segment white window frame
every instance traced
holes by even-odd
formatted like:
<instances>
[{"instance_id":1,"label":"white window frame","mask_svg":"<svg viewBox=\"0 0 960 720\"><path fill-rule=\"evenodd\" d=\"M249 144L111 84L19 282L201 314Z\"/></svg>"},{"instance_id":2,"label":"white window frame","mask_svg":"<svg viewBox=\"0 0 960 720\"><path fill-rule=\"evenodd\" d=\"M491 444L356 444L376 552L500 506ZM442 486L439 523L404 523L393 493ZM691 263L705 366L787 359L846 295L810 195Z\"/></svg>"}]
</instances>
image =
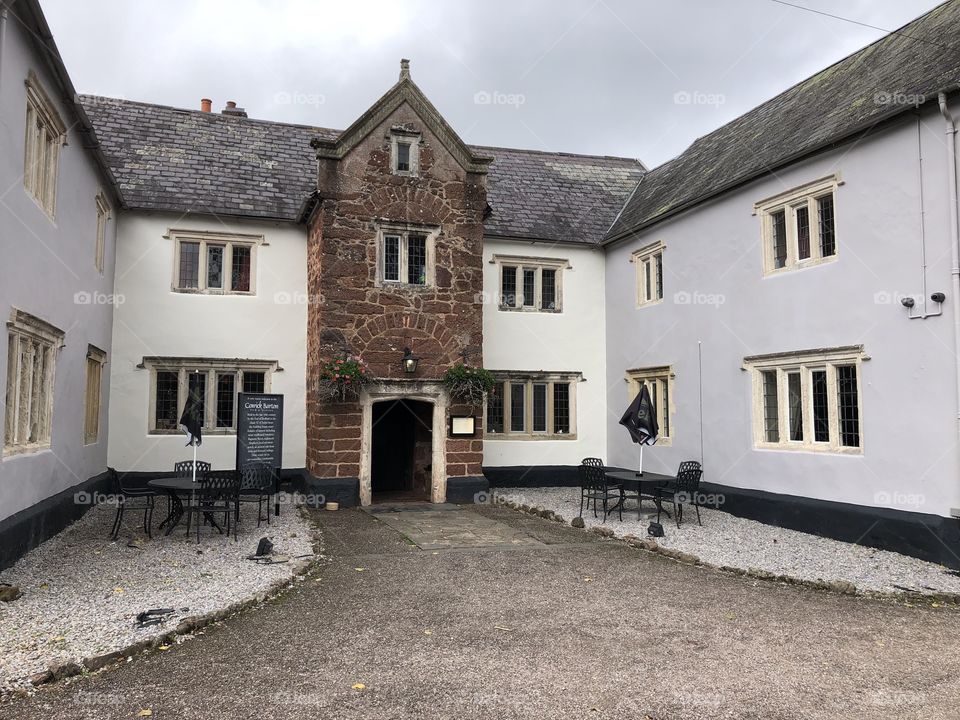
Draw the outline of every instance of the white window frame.
<instances>
[{"instance_id":1,"label":"white window frame","mask_svg":"<svg viewBox=\"0 0 960 720\"><path fill-rule=\"evenodd\" d=\"M106 363L106 352L90 344L86 356L85 414L84 419L84 442L87 445L99 443L100 416L102 409L102 390L103 368ZM96 374L90 375L93 368Z\"/></svg>"},{"instance_id":2,"label":"white window frame","mask_svg":"<svg viewBox=\"0 0 960 720\"><path fill-rule=\"evenodd\" d=\"M392 174L404 176L418 176L420 169L420 148L422 137L420 133L397 130L393 130L390 135L390 165ZM398 147L401 143L409 145L409 170L398 170Z\"/></svg>"},{"instance_id":3,"label":"white window frame","mask_svg":"<svg viewBox=\"0 0 960 720\"><path fill-rule=\"evenodd\" d=\"M264 373L264 393L271 393L273 374L282 370L276 361L236 359L207 359L151 357L144 358L140 367L148 370L150 374L150 384L148 410L148 434L159 435L170 435L183 434L178 425L175 429L156 428L157 373L162 371L175 372L178 376L177 417L178 421L188 396L189 384L188 375L199 372L206 376L204 399L205 414L203 428L204 434L219 435L236 435L237 411L237 397L243 386L243 373L248 372ZM216 427L216 377L223 374L234 374L234 413L231 427Z\"/></svg>"},{"instance_id":4,"label":"white window frame","mask_svg":"<svg viewBox=\"0 0 960 720\"><path fill-rule=\"evenodd\" d=\"M409 289L432 288L436 283L436 239L440 232L439 228L406 223L383 223L378 228L376 242L376 261L377 265L376 282L377 287L401 287ZM408 242L411 235L425 237L426 259L425 282L421 284L407 282L408 272ZM400 237L399 248L399 280L388 280L385 276L385 239L387 237Z\"/></svg>"},{"instance_id":5,"label":"white window frame","mask_svg":"<svg viewBox=\"0 0 960 720\"><path fill-rule=\"evenodd\" d=\"M760 220L763 255L763 274L769 276L836 261L839 256L839 245L837 227L837 188L843 183L837 173L757 202L754 207L754 213ZM818 199L831 195L833 201L834 245L832 255L822 257ZM776 254L774 244L774 214L782 210L785 214L786 250L786 259L783 267L776 267ZM797 223L797 210L802 207L807 209L810 243L810 257L799 259Z\"/></svg>"},{"instance_id":6,"label":"white window frame","mask_svg":"<svg viewBox=\"0 0 960 720\"><path fill-rule=\"evenodd\" d=\"M864 446L862 376L862 362L869 360L861 345L835 348L745 357L742 368L751 376L754 448L767 450L795 450L839 454L862 455ZM857 388L858 446L840 445L840 412L837 388L837 367L854 366L856 370ZM828 423L829 440L825 442L814 441L812 372L826 370ZM762 373L766 371L777 372L778 442L767 441L764 407L764 382ZM796 372L800 373L801 395L802 441L790 440L790 409L787 375Z\"/></svg>"},{"instance_id":7,"label":"white window frame","mask_svg":"<svg viewBox=\"0 0 960 720\"><path fill-rule=\"evenodd\" d=\"M485 430L485 436L492 440L575 440L577 436L577 386L582 380L582 374L578 372L561 372L539 373L494 371L494 375L497 383L502 383L503 391L503 432L492 432L488 431L487 404L484 408L483 426ZM569 384L569 404L568 415L569 433L555 432L554 404L554 384ZM546 430L533 431L533 407L534 385L546 385ZM514 385L522 385L524 389L524 429L520 431L511 431L511 417L512 393L510 388Z\"/></svg>"},{"instance_id":8,"label":"white window frame","mask_svg":"<svg viewBox=\"0 0 960 720\"><path fill-rule=\"evenodd\" d=\"M108 222L111 217L111 208L104 194L100 191L95 198L97 224L96 225L95 254L95 267L102 276L104 270L107 229Z\"/></svg>"},{"instance_id":9,"label":"white window frame","mask_svg":"<svg viewBox=\"0 0 960 720\"><path fill-rule=\"evenodd\" d=\"M662 267L664 251L666 247L662 241L658 241L633 252L629 261L635 264L636 282L636 306L639 308L661 303L663 299ZM661 267L661 281L659 289L657 285L657 263L659 259ZM646 284L647 272L649 272L651 281L649 291Z\"/></svg>"},{"instance_id":10,"label":"white window frame","mask_svg":"<svg viewBox=\"0 0 960 720\"><path fill-rule=\"evenodd\" d=\"M656 367L640 368L626 370L625 377L627 388L628 402L632 402L645 384L652 386L656 385L656 392L651 391L651 399L655 400L659 430L658 446L671 446L676 435L674 423L675 412L674 391L674 381L675 375L671 366L660 366ZM666 403L662 402L664 388L666 389L667 399Z\"/></svg>"},{"instance_id":11,"label":"white window frame","mask_svg":"<svg viewBox=\"0 0 960 720\"><path fill-rule=\"evenodd\" d=\"M7 352L8 361L5 396L4 456L35 452L51 447L56 363L59 352L63 345L64 331L34 316L14 308L7 324L8 347ZM33 353L42 352L46 355L41 377L34 376L35 367L32 363L28 370L22 366L23 354L20 347L25 343L31 344ZM25 394L22 384L25 377L29 378L30 390ZM27 425L23 425L23 413L26 413Z\"/></svg>"},{"instance_id":12,"label":"white window frame","mask_svg":"<svg viewBox=\"0 0 960 720\"><path fill-rule=\"evenodd\" d=\"M257 287L257 264L259 247L266 244L262 235L253 235L238 233L221 233L187 230L171 229L164 237L173 240L174 246L171 291L177 293L193 294L249 296L256 295ZM199 253L198 288L180 287L180 267L181 247L183 243L199 243L200 247ZM233 247L250 248L250 279L249 290L232 290L232 281ZM207 286L207 245L220 246L224 247L223 276L223 288L211 288Z\"/></svg>"},{"instance_id":13,"label":"white window frame","mask_svg":"<svg viewBox=\"0 0 960 720\"><path fill-rule=\"evenodd\" d=\"M497 266L497 288L496 293L498 309L504 311L538 312L558 314L563 312L563 283L564 271L572 267L568 259L524 256L494 255L489 262ZM555 291L554 308L543 307L542 280L544 270L555 270ZM504 271L508 267L516 268L517 288L512 305L508 304L502 290ZM533 305L524 305L523 282L523 270L534 270L535 276L534 301Z\"/></svg>"},{"instance_id":14,"label":"white window frame","mask_svg":"<svg viewBox=\"0 0 960 720\"><path fill-rule=\"evenodd\" d=\"M30 71L25 81L27 102L26 109L23 187L51 220L55 217L60 147L66 142L66 127L59 113L34 72Z\"/></svg>"}]
</instances>

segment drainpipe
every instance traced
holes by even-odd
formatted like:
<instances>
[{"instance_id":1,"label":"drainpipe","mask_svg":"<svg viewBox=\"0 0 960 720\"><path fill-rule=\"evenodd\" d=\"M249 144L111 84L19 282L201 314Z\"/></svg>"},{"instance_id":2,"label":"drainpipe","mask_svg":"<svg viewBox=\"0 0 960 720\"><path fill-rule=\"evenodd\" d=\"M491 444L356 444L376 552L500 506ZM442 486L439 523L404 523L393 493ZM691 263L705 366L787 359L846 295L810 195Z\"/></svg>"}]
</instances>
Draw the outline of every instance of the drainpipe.
<instances>
[{"instance_id":1,"label":"drainpipe","mask_svg":"<svg viewBox=\"0 0 960 720\"><path fill-rule=\"evenodd\" d=\"M939 109L945 121L947 145L947 173L949 193L950 223L950 231L952 262L951 275L952 279L954 334L955 338L958 432L960 432L960 217L958 213L956 145L957 128L955 120L948 108L946 92L938 93Z\"/></svg>"},{"instance_id":2,"label":"drainpipe","mask_svg":"<svg viewBox=\"0 0 960 720\"><path fill-rule=\"evenodd\" d=\"M936 311L932 312L928 311L927 278L927 267L925 228L924 175L922 147L922 120L918 106L916 110L918 176L918 183L920 230L922 289L921 296L924 308L918 313L914 313L913 303L907 305L909 319L923 319L940 316L943 312L942 301L938 301ZM942 294L938 294L931 299L942 298Z\"/></svg>"}]
</instances>

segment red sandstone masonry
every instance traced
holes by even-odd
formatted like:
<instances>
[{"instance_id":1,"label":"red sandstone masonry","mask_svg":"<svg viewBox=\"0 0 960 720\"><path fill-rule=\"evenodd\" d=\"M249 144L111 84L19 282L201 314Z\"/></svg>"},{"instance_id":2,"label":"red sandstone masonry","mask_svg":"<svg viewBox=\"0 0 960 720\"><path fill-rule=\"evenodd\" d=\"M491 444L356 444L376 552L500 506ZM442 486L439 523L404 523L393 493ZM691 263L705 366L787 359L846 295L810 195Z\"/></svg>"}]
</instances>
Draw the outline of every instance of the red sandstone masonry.
<instances>
[{"instance_id":1,"label":"red sandstone masonry","mask_svg":"<svg viewBox=\"0 0 960 720\"><path fill-rule=\"evenodd\" d=\"M482 293L483 216L486 209L485 176L466 172L410 107L404 104L339 161L321 160L319 171L321 201L308 229L308 293L323 300L310 305L308 316L308 385L307 454L308 470L316 477L355 477L359 474L361 420L358 402L332 403L318 399L319 366L348 352L362 355L376 378L407 379L400 366L403 348L409 347L421 358L416 379L439 379L448 368L462 359L461 352L469 347L471 364L482 365L482 305L476 300ZM435 244L435 285L428 287L376 286L377 228L379 221L414 223L441 228ZM399 125L421 132L420 173L414 178L390 173L390 128ZM481 475L483 441L447 438L447 476ZM451 413L472 414L480 418L480 410L456 405Z\"/></svg>"}]
</instances>

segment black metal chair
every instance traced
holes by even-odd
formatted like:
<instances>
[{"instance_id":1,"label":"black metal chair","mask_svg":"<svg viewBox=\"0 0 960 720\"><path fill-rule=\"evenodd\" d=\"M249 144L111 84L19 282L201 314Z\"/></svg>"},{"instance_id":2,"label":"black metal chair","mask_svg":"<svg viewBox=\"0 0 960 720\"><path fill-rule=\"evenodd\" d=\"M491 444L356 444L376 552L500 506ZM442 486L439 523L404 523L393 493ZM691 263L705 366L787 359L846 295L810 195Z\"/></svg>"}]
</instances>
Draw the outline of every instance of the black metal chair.
<instances>
[{"instance_id":1,"label":"black metal chair","mask_svg":"<svg viewBox=\"0 0 960 720\"><path fill-rule=\"evenodd\" d=\"M177 477L190 478L194 478L193 466L196 461L196 476L197 480L202 482L202 478L212 470L211 463L203 461L198 461L188 460L174 463L174 475Z\"/></svg>"},{"instance_id":2,"label":"black metal chair","mask_svg":"<svg viewBox=\"0 0 960 720\"><path fill-rule=\"evenodd\" d=\"M257 528L263 519L263 504L267 504L266 521L270 524L270 503L275 487L275 475L273 469L268 467L255 467L240 471L239 488L236 501L235 516L235 522L239 523L240 503L257 503L258 507Z\"/></svg>"},{"instance_id":3,"label":"black metal chair","mask_svg":"<svg viewBox=\"0 0 960 720\"><path fill-rule=\"evenodd\" d=\"M702 526L699 510L698 498L700 481L702 476L702 467L698 461L684 461L680 464L675 481L655 489L657 499L658 513L657 522L659 523L663 500L668 500L672 503L678 529L682 521L682 511L684 501L694 506L697 514L698 524Z\"/></svg>"},{"instance_id":4,"label":"black metal chair","mask_svg":"<svg viewBox=\"0 0 960 720\"><path fill-rule=\"evenodd\" d=\"M152 539L152 519L156 495L156 491L148 487L136 487L124 482L119 473L113 468L107 468L114 499L117 505L117 512L111 532L111 539L116 540L119 534L125 510L129 509L138 511L143 509L143 528L148 537Z\"/></svg>"},{"instance_id":5,"label":"black metal chair","mask_svg":"<svg viewBox=\"0 0 960 720\"><path fill-rule=\"evenodd\" d=\"M624 496L624 489L622 484L610 481L606 473L606 469L601 458L584 458L579 468L581 483L581 495L580 514L581 518L585 500L589 508L590 501L593 501L594 516L597 517L597 501L601 501L604 514L603 522L606 522L607 516L617 509L621 522ZM617 501L611 506L611 499Z\"/></svg>"},{"instance_id":6,"label":"black metal chair","mask_svg":"<svg viewBox=\"0 0 960 720\"><path fill-rule=\"evenodd\" d=\"M239 475L233 469L224 471L211 471L205 474L204 481L198 485L185 509L187 517L187 526L186 533L189 538L192 517L196 516L196 524L197 542L200 543L200 530L205 517L216 529L230 537L231 517L235 513L240 484ZM222 513L224 517L224 528L217 525L214 518ZM236 540L236 529L234 535Z\"/></svg>"}]
</instances>

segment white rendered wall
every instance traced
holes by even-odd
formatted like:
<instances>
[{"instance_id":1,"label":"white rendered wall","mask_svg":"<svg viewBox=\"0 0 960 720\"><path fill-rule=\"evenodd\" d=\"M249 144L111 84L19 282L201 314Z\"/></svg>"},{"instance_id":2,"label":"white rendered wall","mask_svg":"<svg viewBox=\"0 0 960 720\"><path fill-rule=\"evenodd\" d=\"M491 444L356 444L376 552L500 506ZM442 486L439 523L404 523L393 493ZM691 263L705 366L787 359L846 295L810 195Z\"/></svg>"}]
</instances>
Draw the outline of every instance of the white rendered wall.
<instances>
[{"instance_id":1,"label":"white rendered wall","mask_svg":"<svg viewBox=\"0 0 960 720\"><path fill-rule=\"evenodd\" d=\"M487 434L484 443L484 466L578 465L587 456L604 457L606 450L605 345L604 262L602 250L584 245L522 242L486 238L484 246L484 292L487 299L483 313L484 366L490 370L547 371L580 371L585 379L576 386L576 440L525 439L497 440ZM494 255L567 259L572 267L563 271L562 313L500 311L496 302L500 291L498 265L490 263Z\"/></svg>"},{"instance_id":2,"label":"white rendered wall","mask_svg":"<svg viewBox=\"0 0 960 720\"><path fill-rule=\"evenodd\" d=\"M645 469L674 472L680 460L700 458L697 343L702 340L704 481L826 500L944 515L960 504L960 480L953 320L960 298L952 298L944 126L936 108L927 106L920 129L923 157L928 290L947 293L942 317L909 321L897 296L921 293L921 268L917 124L910 119L879 134L775 173L609 249L606 260L607 356L611 406L626 402L624 371L630 368L670 365L674 370L673 446L646 449ZM869 359L861 365L862 456L753 448L750 374L740 369L746 355L862 344ZM838 171L843 183L836 191L837 261L771 277L762 274L759 218L753 214L754 202ZM664 241L664 302L637 309L632 251L658 240ZM629 467L636 465L636 449L611 413L607 416L610 461Z\"/></svg>"},{"instance_id":3,"label":"white rendered wall","mask_svg":"<svg viewBox=\"0 0 960 720\"><path fill-rule=\"evenodd\" d=\"M112 384L111 422L116 431L109 448L110 464L124 471L171 471L174 462L191 457L182 435L157 435L148 433L150 371L137 368L145 356L223 358L276 360L283 371L273 373L271 392L284 394L283 467L296 468L305 466L306 290L306 235L302 226L199 216L130 212L120 219L117 258L117 293L125 299L115 312ZM167 236L170 229L264 235L264 243L256 250L255 296L187 294L172 292L174 240ZM236 435L205 434L198 458L211 462L215 470L235 467Z\"/></svg>"},{"instance_id":4,"label":"white rendered wall","mask_svg":"<svg viewBox=\"0 0 960 720\"><path fill-rule=\"evenodd\" d=\"M8 357L6 323L15 307L64 330L64 346L56 357L51 440L50 449L0 458L0 520L82 482L106 470L108 432L107 411L112 357L108 355L101 382L101 412L98 442L87 445L84 438L86 358L89 343L109 353L111 342L115 219L108 221L103 274L95 266L97 216L95 199L99 190L109 191L96 169L92 155L83 148L83 141L73 127L74 121L44 63L12 14L8 19L0 73L0 185L4 189L0 209L0 301L0 404L4 399ZM68 127L66 144L60 149L55 214L51 220L23 186L26 103L25 78L32 69ZM4 422L4 413L0 411L0 427Z\"/></svg>"}]
</instances>

